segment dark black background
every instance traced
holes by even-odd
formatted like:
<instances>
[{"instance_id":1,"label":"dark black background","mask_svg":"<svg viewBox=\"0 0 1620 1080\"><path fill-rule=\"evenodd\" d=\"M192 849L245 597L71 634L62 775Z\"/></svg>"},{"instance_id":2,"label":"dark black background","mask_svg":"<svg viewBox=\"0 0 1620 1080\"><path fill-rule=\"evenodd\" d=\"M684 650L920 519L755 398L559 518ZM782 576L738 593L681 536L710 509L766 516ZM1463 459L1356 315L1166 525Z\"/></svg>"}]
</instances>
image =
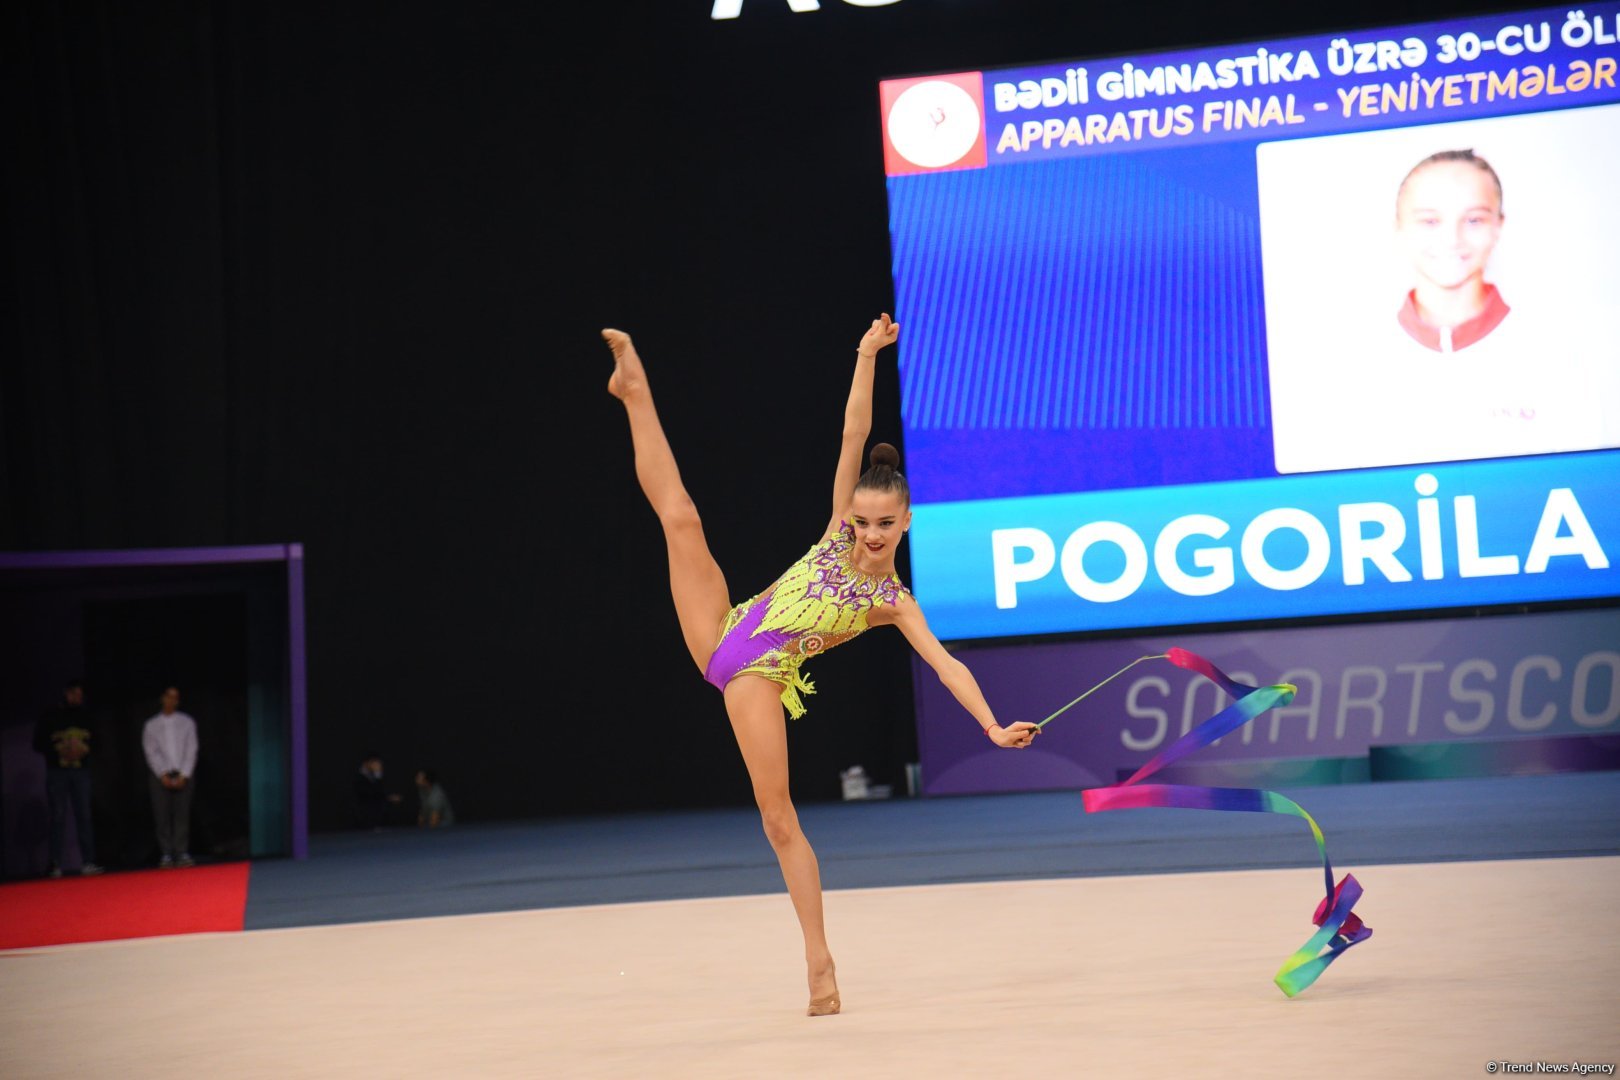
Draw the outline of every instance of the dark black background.
<instances>
[{"instance_id":1,"label":"dark black background","mask_svg":"<svg viewBox=\"0 0 1620 1080\"><path fill-rule=\"evenodd\" d=\"M595 330L616 324L637 334L671 440L735 599L754 593L806 548L824 522L853 344L890 291L877 78L1392 24L1466 11L1443 2L1086 5L1055 0L912 0L868 10L829 0L818 13L791 15L784 0L746 0L740 20L712 23L709 0L385 3L20 3L0 15L5 94L6 273L0 382L0 548L33 550L304 541L308 550L312 817L317 828L346 825L348 778L363 750L378 749L403 790L416 766L438 767L464 818L745 802L749 788L717 695L691 666L675 626L659 529L634 484L623 412L603 391L611 364ZM791 727L795 793L804 800L835 796L838 770L856 762L890 783L916 754L907 648L887 631L817 660L810 716ZM880 371L874 437L900 441L893 364Z\"/></svg>"}]
</instances>

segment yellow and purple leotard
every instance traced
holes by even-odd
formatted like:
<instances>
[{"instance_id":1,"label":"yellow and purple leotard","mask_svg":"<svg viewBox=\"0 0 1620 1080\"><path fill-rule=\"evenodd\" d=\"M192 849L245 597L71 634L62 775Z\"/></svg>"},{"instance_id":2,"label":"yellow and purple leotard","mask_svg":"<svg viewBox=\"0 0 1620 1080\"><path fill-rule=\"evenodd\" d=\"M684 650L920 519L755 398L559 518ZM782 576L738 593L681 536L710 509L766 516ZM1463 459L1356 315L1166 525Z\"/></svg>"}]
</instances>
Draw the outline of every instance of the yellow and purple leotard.
<instances>
[{"instance_id":1,"label":"yellow and purple leotard","mask_svg":"<svg viewBox=\"0 0 1620 1080\"><path fill-rule=\"evenodd\" d=\"M768 589L731 609L722 625L720 639L705 671L705 679L721 690L739 674L757 675L783 685L781 700L794 719L807 711L800 695L815 692L799 670L806 659L851 639L868 629L868 614L875 606L894 605L909 593L896 574L872 575L858 569L853 563L854 531L846 521L840 521L837 529L798 560Z\"/></svg>"}]
</instances>

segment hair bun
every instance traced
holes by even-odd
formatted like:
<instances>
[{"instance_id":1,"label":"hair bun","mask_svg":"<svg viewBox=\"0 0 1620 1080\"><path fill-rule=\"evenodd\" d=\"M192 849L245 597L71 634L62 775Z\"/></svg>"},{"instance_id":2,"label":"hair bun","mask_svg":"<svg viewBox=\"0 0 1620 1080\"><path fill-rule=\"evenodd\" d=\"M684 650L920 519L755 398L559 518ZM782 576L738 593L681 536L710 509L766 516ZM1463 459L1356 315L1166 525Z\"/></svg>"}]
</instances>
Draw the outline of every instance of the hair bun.
<instances>
[{"instance_id":1,"label":"hair bun","mask_svg":"<svg viewBox=\"0 0 1620 1080\"><path fill-rule=\"evenodd\" d=\"M869 457L870 467L886 466L897 470L900 462L900 456L896 447L886 442L881 442L872 447Z\"/></svg>"}]
</instances>

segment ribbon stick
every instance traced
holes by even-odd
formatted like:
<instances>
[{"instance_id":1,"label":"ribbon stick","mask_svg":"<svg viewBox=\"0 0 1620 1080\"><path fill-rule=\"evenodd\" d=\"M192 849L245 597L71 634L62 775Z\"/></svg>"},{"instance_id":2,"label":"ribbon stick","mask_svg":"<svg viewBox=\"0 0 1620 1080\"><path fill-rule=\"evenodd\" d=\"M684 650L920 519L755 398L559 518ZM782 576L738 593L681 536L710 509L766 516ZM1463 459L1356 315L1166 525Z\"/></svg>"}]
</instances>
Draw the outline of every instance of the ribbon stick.
<instances>
[{"instance_id":1,"label":"ribbon stick","mask_svg":"<svg viewBox=\"0 0 1620 1080\"><path fill-rule=\"evenodd\" d=\"M1035 725L1037 729L1042 729L1052 720L1077 704L1109 682L1123 674L1138 664L1152 660L1169 658L1167 653L1153 656L1143 657L1133 661L1095 686L1083 693L1066 705Z\"/></svg>"},{"instance_id":2,"label":"ribbon stick","mask_svg":"<svg viewBox=\"0 0 1620 1080\"><path fill-rule=\"evenodd\" d=\"M1323 832L1305 809L1279 793L1263 790L1140 783L1159 770L1247 724L1265 711L1292 701L1298 689L1289 683L1256 688L1236 682L1205 658L1177 647L1165 654L1137 659L1040 723L1039 728L1136 664L1155 659L1168 659L1171 663L1212 680L1235 699L1234 703L1185 734L1119 784L1081 792L1086 812L1156 807L1275 813L1300 817L1309 825L1323 865L1325 896L1311 919L1319 929L1280 968L1273 981L1290 999L1307 988L1348 948L1365 940L1373 933L1352 910L1364 891L1354 877L1347 874L1336 886Z\"/></svg>"}]
</instances>

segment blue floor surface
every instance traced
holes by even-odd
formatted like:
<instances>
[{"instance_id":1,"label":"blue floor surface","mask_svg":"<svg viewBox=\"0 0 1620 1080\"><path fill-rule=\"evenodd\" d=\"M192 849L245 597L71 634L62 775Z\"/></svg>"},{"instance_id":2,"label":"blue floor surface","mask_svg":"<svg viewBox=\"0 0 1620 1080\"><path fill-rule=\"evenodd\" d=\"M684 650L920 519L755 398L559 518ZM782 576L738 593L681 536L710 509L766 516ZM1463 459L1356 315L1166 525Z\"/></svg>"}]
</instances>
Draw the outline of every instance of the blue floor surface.
<instances>
[{"instance_id":1,"label":"blue floor surface","mask_svg":"<svg viewBox=\"0 0 1620 1080\"><path fill-rule=\"evenodd\" d=\"M432 833L410 830L316 836L307 861L278 860L254 864L246 918L247 929L783 891L779 871L752 809L677 812L468 826ZM1075 792L813 805L800 808L801 821L817 852L826 889L957 882L1320 865L1306 824L1280 815L1154 809L1086 815ZM1620 772L1569 775L1326 786L1288 791L1321 824L1338 871L1390 863L1620 854Z\"/></svg>"}]
</instances>

